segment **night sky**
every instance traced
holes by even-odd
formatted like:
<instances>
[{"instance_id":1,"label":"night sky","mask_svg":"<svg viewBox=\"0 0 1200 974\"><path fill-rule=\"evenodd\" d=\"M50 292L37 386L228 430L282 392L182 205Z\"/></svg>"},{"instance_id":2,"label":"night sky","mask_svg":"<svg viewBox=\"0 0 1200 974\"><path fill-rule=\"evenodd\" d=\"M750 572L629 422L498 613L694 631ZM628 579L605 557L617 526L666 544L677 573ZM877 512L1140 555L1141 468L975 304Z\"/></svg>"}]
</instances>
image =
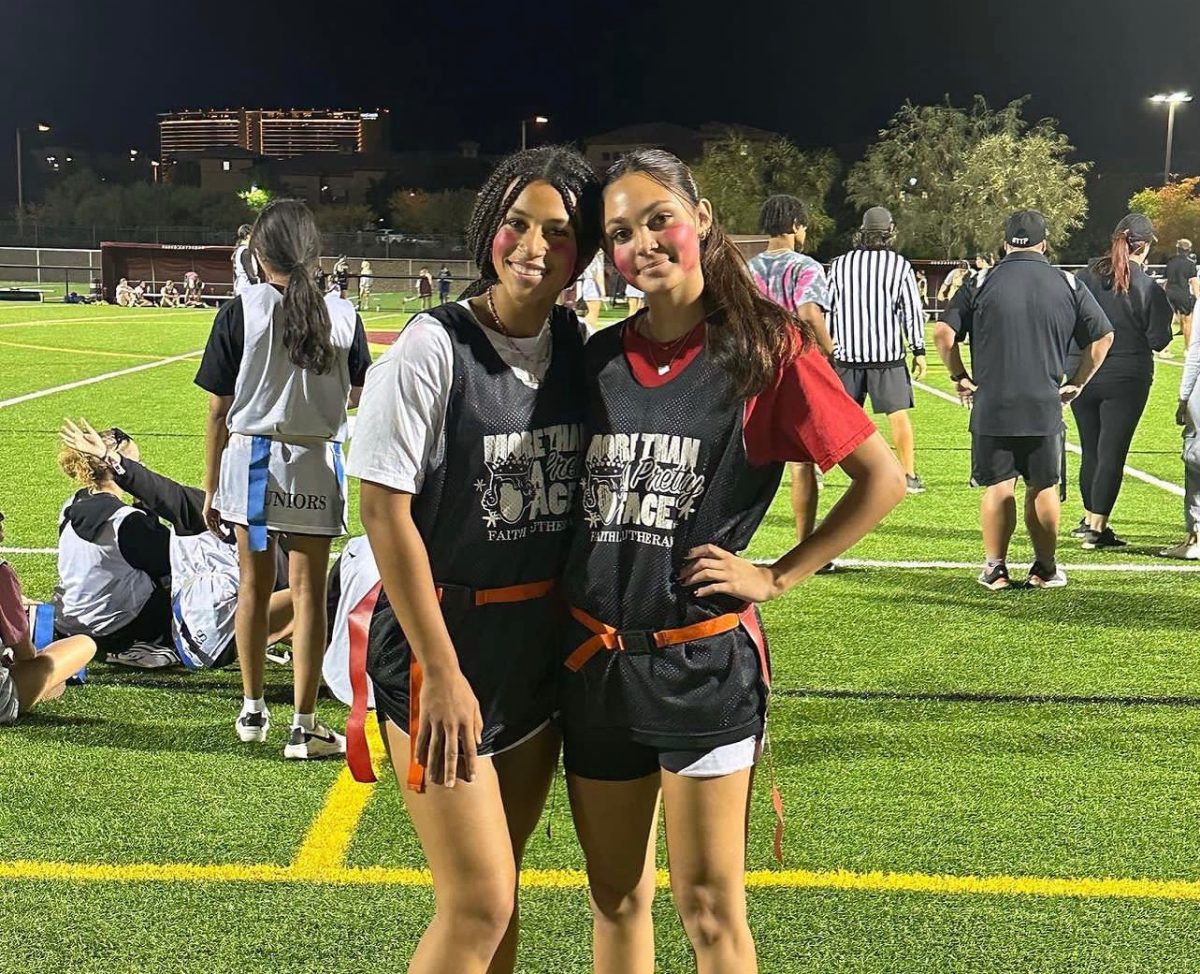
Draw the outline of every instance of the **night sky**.
<instances>
[{"instance_id":1,"label":"night sky","mask_svg":"<svg viewBox=\"0 0 1200 974\"><path fill-rule=\"evenodd\" d=\"M447 147L470 137L492 153L516 147L520 117L542 112L553 119L547 137L572 140L638 121L739 122L781 132L805 146L830 145L852 161L905 98L926 103L948 93L960 104L978 91L995 104L1030 93L1029 116L1055 115L1084 158L1095 160L1102 170L1152 172L1161 167L1166 111L1146 101L1154 92L1188 88L1199 97L1177 115L1175 169L1200 170L1200 2L1181 0L1142 5L1111 0L979 0L973 3L816 2L697 0L687 2L481 3L476 0L393 0L387 3L148 3L141 0L25 0L7 6L0 46L4 93L0 98L0 180L12 182L12 129L44 118L54 124L53 143L122 152L130 146L156 152L155 113L186 107L386 107L392 109L394 148Z\"/></svg>"}]
</instances>

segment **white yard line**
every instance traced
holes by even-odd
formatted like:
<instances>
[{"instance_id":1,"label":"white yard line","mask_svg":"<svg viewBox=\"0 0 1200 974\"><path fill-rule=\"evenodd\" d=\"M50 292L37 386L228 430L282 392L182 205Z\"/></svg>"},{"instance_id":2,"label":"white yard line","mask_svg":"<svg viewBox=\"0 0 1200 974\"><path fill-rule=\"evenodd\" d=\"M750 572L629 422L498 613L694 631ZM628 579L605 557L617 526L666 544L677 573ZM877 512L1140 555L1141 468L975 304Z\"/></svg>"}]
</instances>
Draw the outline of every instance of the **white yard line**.
<instances>
[{"instance_id":1,"label":"white yard line","mask_svg":"<svg viewBox=\"0 0 1200 974\"><path fill-rule=\"evenodd\" d=\"M924 571L939 570L963 570L978 571L980 562L949 561L885 560L850 558L835 559L835 565L840 568L867 568ZM1068 572L1145 573L1200 573L1200 564L1180 562L1162 564L1114 563L1059 564ZM765 565L773 564L776 559L755 559L754 564Z\"/></svg>"},{"instance_id":2,"label":"white yard line","mask_svg":"<svg viewBox=\"0 0 1200 974\"><path fill-rule=\"evenodd\" d=\"M1178 497L1185 497L1185 492L1182 486L1163 480L1126 464L1123 469L1128 476L1154 486ZM921 382L913 381L913 387L961 407L958 397ZM1080 447L1068 441L1065 449L1079 456L1082 452Z\"/></svg>"},{"instance_id":3,"label":"white yard line","mask_svg":"<svg viewBox=\"0 0 1200 974\"><path fill-rule=\"evenodd\" d=\"M124 369L94 376L73 382L0 401L0 409L93 384L110 379L127 375L190 359L201 354L202 349L184 354L165 358Z\"/></svg>"},{"instance_id":4,"label":"white yard line","mask_svg":"<svg viewBox=\"0 0 1200 974\"><path fill-rule=\"evenodd\" d=\"M115 314L100 316L84 316L68 318L34 319L26 321L0 323L0 329L25 328L72 323L116 322L127 323L132 320ZM169 310L164 312L152 312L140 311L137 316L137 320L177 317L175 310Z\"/></svg>"},{"instance_id":5,"label":"white yard line","mask_svg":"<svg viewBox=\"0 0 1200 974\"><path fill-rule=\"evenodd\" d=\"M0 546L0 555L7 554L30 555L52 555L57 554L57 548L33 548L11 547Z\"/></svg>"}]
</instances>

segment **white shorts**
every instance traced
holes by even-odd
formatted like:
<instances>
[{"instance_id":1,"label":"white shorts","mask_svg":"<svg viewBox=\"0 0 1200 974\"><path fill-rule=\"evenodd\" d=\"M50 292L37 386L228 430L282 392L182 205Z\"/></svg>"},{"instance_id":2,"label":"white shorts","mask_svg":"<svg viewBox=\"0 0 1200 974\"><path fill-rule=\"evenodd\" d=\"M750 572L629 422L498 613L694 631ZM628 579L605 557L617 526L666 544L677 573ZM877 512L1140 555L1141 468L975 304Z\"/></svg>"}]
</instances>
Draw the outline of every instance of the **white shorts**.
<instances>
[{"instance_id":1,"label":"white shorts","mask_svg":"<svg viewBox=\"0 0 1200 974\"><path fill-rule=\"evenodd\" d=\"M172 593L172 627L176 648L184 665L191 669L210 668L221 662L234 642L238 584L237 576L219 571L193 576L182 590Z\"/></svg>"},{"instance_id":2,"label":"white shorts","mask_svg":"<svg viewBox=\"0 0 1200 974\"><path fill-rule=\"evenodd\" d=\"M593 302L597 302L602 300L598 285L592 277L586 277L580 281L580 296L581 300Z\"/></svg>"},{"instance_id":3,"label":"white shorts","mask_svg":"<svg viewBox=\"0 0 1200 974\"><path fill-rule=\"evenodd\" d=\"M345 534L348 512L341 444L331 440L302 444L232 432L222 457L218 489L213 504L227 522L250 527L251 550L265 550L267 531L335 537Z\"/></svg>"},{"instance_id":4,"label":"white shorts","mask_svg":"<svg viewBox=\"0 0 1200 974\"><path fill-rule=\"evenodd\" d=\"M744 770L755 765L761 753L762 741L761 737L750 737L740 741L716 747L706 751L671 751L659 753L659 764L663 769L684 777L701 778L718 777Z\"/></svg>"}]
</instances>

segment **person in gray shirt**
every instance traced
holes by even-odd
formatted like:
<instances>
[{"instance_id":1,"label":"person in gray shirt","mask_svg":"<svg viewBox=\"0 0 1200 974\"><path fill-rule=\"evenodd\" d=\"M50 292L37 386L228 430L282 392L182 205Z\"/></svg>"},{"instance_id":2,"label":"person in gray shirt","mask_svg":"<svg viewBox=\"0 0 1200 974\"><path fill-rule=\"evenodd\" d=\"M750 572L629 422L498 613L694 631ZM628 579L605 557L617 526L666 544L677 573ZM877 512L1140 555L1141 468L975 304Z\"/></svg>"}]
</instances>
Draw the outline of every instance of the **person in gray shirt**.
<instances>
[{"instance_id":1,"label":"person in gray shirt","mask_svg":"<svg viewBox=\"0 0 1200 974\"><path fill-rule=\"evenodd\" d=\"M1062 408L1074 400L1102 363L1112 343L1113 327L1092 294L1068 273L1051 266L1046 258L1046 222L1040 211L1024 210L1012 214L1005 225L1005 259L961 288L935 328L935 342L963 403L972 407L972 484L986 488L980 508L986 562L977 580L992 591L1010 586L1006 558L1016 523L1015 483L1019 475L1026 483L1025 521L1036 555L1027 580L1030 587L1061 588L1068 580L1055 560L1061 501L1059 495L1065 432ZM1063 385L1071 345L1082 350L1077 368ZM963 364L959 343L970 337L973 379Z\"/></svg>"}]
</instances>

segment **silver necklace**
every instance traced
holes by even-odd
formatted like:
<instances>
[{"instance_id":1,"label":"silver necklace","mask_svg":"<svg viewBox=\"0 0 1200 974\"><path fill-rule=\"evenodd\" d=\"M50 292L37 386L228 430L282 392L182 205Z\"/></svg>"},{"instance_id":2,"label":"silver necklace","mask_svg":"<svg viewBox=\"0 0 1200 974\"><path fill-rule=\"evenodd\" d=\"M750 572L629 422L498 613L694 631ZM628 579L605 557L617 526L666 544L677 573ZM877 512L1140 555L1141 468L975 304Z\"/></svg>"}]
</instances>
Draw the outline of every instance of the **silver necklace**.
<instances>
[{"instance_id":1,"label":"silver necklace","mask_svg":"<svg viewBox=\"0 0 1200 974\"><path fill-rule=\"evenodd\" d=\"M639 329L649 345L650 356L658 375L666 375L674 365L687 341L704 321L702 320L676 339L667 343L657 342L647 334L645 329ZM667 351L668 359L665 364L658 361L655 351L655 346L661 346ZM649 325L649 315L644 320L647 326Z\"/></svg>"}]
</instances>

